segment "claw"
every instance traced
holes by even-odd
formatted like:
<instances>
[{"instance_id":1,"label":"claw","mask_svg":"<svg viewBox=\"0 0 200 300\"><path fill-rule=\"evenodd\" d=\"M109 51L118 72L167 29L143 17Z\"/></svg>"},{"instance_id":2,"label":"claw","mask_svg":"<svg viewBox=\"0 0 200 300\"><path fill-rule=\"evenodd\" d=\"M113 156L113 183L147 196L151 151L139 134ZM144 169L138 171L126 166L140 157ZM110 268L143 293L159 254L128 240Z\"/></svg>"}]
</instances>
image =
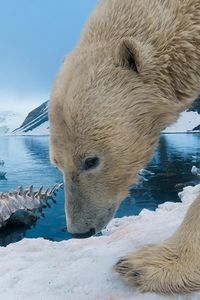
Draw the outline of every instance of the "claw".
<instances>
[{"instance_id":1,"label":"claw","mask_svg":"<svg viewBox=\"0 0 200 300\"><path fill-rule=\"evenodd\" d=\"M126 259L125 258L121 258L116 264L116 266L117 266L126 261Z\"/></svg>"},{"instance_id":2,"label":"claw","mask_svg":"<svg viewBox=\"0 0 200 300\"><path fill-rule=\"evenodd\" d=\"M139 277L141 275L140 272L136 271L135 271L131 274L135 277Z\"/></svg>"}]
</instances>

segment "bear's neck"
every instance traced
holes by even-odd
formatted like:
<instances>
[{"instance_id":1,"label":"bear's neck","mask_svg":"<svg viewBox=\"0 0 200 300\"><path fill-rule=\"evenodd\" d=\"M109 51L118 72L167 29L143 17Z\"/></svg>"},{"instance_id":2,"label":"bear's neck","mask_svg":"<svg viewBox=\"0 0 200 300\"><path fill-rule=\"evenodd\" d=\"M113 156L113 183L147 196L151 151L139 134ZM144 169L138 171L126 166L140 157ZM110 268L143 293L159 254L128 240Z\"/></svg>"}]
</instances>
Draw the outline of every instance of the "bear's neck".
<instances>
[{"instance_id":1,"label":"bear's neck","mask_svg":"<svg viewBox=\"0 0 200 300\"><path fill-rule=\"evenodd\" d=\"M157 43L152 44L154 47L154 54L157 59L158 75L164 73L164 76L169 79L168 84L170 83L171 91L179 102L183 105L183 109L187 109L199 94L200 90L200 25L199 21L200 17L200 3L197 4L199 8L194 11L189 11L195 8L194 7L190 7L180 14L179 22L174 20L173 28L170 27L166 30L165 35L161 34L157 38ZM192 14L193 24L190 21L191 16ZM188 26L186 27L187 22L188 20Z\"/></svg>"}]
</instances>

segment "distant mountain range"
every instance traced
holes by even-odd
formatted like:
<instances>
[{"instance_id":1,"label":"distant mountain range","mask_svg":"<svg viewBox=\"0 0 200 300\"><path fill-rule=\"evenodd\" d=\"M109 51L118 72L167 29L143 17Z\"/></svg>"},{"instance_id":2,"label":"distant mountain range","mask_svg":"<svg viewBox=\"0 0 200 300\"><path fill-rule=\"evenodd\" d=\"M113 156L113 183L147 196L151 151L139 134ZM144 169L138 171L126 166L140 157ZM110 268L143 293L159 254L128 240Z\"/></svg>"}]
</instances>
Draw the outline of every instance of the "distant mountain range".
<instances>
[{"instance_id":1,"label":"distant mountain range","mask_svg":"<svg viewBox=\"0 0 200 300\"><path fill-rule=\"evenodd\" d=\"M193 105L191 107L188 111L190 111L197 112L200 116L200 96L199 96L196 101L194 101ZM200 131L200 122L199 125L198 125L192 130L196 130Z\"/></svg>"},{"instance_id":2,"label":"distant mountain range","mask_svg":"<svg viewBox=\"0 0 200 300\"><path fill-rule=\"evenodd\" d=\"M46 101L38 107L33 110L26 116L22 113L17 113L10 111L6 111L0 112L0 135L49 135L48 105L49 101ZM176 133L189 132L200 132L200 97L192 104L191 108L181 114L177 122L173 124L164 130L164 133L173 133L178 132Z\"/></svg>"},{"instance_id":3,"label":"distant mountain range","mask_svg":"<svg viewBox=\"0 0 200 300\"><path fill-rule=\"evenodd\" d=\"M175 133L194 132L200 132L200 95L193 103L191 107L186 111L180 114L178 121L168 127L164 130L164 133Z\"/></svg>"},{"instance_id":4,"label":"distant mountain range","mask_svg":"<svg viewBox=\"0 0 200 300\"><path fill-rule=\"evenodd\" d=\"M49 130L48 111L48 105L49 101L46 101L38 107L31 111L27 116L21 125L13 131L13 134L24 135L47 135L49 134Z\"/></svg>"},{"instance_id":5,"label":"distant mountain range","mask_svg":"<svg viewBox=\"0 0 200 300\"><path fill-rule=\"evenodd\" d=\"M10 133L18 126L22 123L26 115L22 113L18 113L10 111L0 111L0 135L12 134Z\"/></svg>"},{"instance_id":6,"label":"distant mountain range","mask_svg":"<svg viewBox=\"0 0 200 300\"><path fill-rule=\"evenodd\" d=\"M0 135L49 135L49 131L48 110L48 105L49 101L46 101L38 107L28 113L28 115L24 115L23 113L17 113L10 111L6 111L0 112Z\"/></svg>"}]
</instances>

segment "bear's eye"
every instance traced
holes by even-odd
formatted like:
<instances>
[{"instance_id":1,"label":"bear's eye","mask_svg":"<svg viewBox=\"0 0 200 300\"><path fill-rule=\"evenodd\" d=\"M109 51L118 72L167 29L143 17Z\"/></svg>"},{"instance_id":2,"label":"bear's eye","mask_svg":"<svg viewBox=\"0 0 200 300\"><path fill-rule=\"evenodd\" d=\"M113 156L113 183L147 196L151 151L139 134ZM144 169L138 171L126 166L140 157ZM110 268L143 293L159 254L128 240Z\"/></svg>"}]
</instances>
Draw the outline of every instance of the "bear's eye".
<instances>
[{"instance_id":1,"label":"bear's eye","mask_svg":"<svg viewBox=\"0 0 200 300\"><path fill-rule=\"evenodd\" d=\"M100 161L98 157L94 156L95 157L90 157L85 160L84 165L83 167L85 171L90 170L96 168L99 164Z\"/></svg>"}]
</instances>

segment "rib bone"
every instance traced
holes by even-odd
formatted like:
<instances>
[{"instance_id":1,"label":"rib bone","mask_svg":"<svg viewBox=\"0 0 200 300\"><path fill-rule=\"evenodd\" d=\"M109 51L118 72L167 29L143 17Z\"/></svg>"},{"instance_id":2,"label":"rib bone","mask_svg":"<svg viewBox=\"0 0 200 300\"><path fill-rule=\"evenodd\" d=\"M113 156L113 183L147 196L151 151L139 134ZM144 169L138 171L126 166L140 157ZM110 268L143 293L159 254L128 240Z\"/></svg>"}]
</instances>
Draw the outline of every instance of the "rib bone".
<instances>
[{"instance_id":1,"label":"rib bone","mask_svg":"<svg viewBox=\"0 0 200 300\"><path fill-rule=\"evenodd\" d=\"M44 207L49 206L48 201L48 200L52 199L53 201L53 197L59 190L59 189L63 188L63 184L55 184L52 188L48 188L46 191L43 191L43 187L40 187L38 190L34 191L32 184L28 189L24 189L21 185L17 190L11 192L5 193L6 192L0 193L0 228L6 225L13 215L17 214L19 211L36 212L40 210L40 209Z\"/></svg>"}]
</instances>

